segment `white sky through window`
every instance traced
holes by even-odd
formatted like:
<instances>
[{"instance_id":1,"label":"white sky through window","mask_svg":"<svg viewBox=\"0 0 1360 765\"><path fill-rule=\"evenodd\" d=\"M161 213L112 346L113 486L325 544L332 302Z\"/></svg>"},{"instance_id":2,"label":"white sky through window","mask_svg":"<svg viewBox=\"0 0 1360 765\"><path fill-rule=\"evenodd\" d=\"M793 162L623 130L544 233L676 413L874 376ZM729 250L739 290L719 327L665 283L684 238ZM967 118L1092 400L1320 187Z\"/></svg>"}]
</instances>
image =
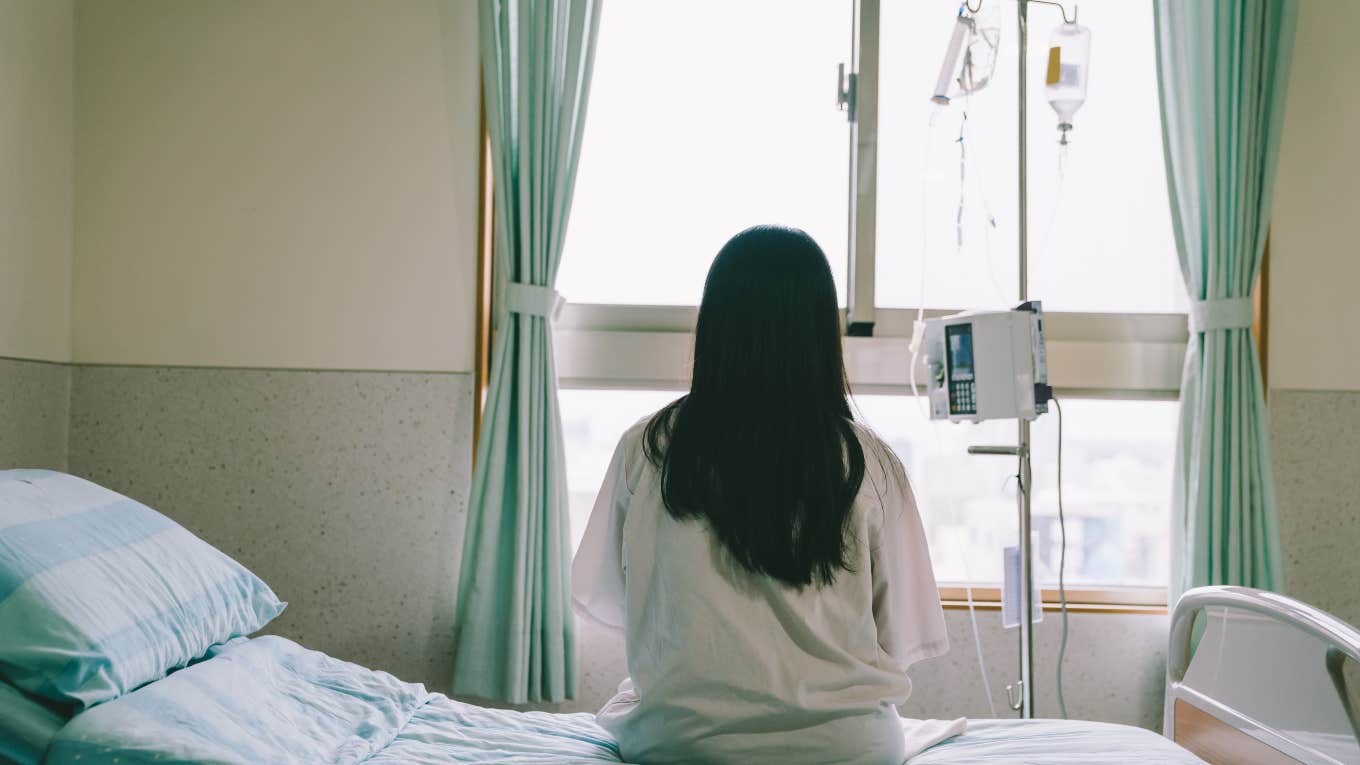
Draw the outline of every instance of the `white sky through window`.
<instances>
[{"instance_id":1,"label":"white sky through window","mask_svg":"<svg viewBox=\"0 0 1360 765\"><path fill-rule=\"evenodd\" d=\"M845 114L836 110L833 87L837 63L849 61L852 8L847 0L693 0L683 3L611 2L602 14L588 116L569 227L557 288L571 302L696 305L711 261L725 241L740 230L759 223L781 223L805 229L825 250L844 296L847 227L848 131Z\"/></svg>"},{"instance_id":2,"label":"white sky through window","mask_svg":"<svg viewBox=\"0 0 1360 765\"><path fill-rule=\"evenodd\" d=\"M1122 0L1082 0L1078 22L1092 30L1091 68L1086 102L1076 114L1060 182L1057 117L1046 99L1043 81L1051 31L1062 21L1058 9L1031 5L1029 52L1029 224L1030 297L1042 299L1048 311L1139 312L1183 312L1186 305L1171 228L1162 149L1151 3ZM1000 42L995 73L985 89L940 108L929 101L959 4L950 0L882 3L878 162L877 301L881 307L917 307L924 284L926 307L951 308L995 307L1013 303L1017 293L1017 37L1013 3L996 3ZM961 127L966 158L962 247L958 243Z\"/></svg>"}]
</instances>

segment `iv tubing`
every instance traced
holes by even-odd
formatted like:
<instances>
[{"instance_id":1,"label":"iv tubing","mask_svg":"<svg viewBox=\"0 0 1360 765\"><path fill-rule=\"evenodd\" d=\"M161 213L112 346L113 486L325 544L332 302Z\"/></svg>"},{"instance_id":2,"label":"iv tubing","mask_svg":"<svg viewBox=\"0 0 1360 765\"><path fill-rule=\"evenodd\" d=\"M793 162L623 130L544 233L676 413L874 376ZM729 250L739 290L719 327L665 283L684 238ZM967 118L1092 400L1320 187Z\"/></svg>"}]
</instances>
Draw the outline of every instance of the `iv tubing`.
<instances>
[{"instance_id":1,"label":"iv tubing","mask_svg":"<svg viewBox=\"0 0 1360 765\"><path fill-rule=\"evenodd\" d=\"M921 266L919 279L920 291L916 321L913 326L912 355L909 367L910 381L913 396L917 401L932 429L937 453L941 451L938 432L938 423L929 421L928 403L920 396L916 375L924 324L925 285L928 236L926 223L927 209L926 179L929 174L925 172L936 118L941 110L938 105L932 112L928 124L922 168L922 214L921 227L922 249L920 255ZM965 593L981 680L991 716L996 719L997 714L981 645L980 632L973 595L972 579L966 561L966 555L959 555L964 564L965 584Z\"/></svg>"},{"instance_id":2,"label":"iv tubing","mask_svg":"<svg viewBox=\"0 0 1360 765\"><path fill-rule=\"evenodd\" d=\"M1058 502L1058 512L1060 532L1060 556L1058 584L1061 608L1061 637L1057 662L1056 679L1057 700L1062 718L1069 719L1065 702L1063 680L1063 666L1068 640L1068 609L1065 588L1065 561L1067 544L1062 494L1063 416L1061 403L1056 396L1051 399L1055 405L1058 418L1057 470Z\"/></svg>"}]
</instances>

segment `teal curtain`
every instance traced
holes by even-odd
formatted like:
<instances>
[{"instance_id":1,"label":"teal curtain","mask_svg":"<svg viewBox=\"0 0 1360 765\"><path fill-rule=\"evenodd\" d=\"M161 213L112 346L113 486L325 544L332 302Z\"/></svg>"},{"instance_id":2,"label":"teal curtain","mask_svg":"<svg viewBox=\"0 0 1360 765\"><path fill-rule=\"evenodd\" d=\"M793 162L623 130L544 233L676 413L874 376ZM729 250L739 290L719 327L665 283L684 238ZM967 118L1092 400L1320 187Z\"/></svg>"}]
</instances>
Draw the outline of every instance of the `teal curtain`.
<instances>
[{"instance_id":1,"label":"teal curtain","mask_svg":"<svg viewBox=\"0 0 1360 765\"><path fill-rule=\"evenodd\" d=\"M1278 590L1282 588L1282 564L1260 361L1250 329L1253 318L1252 294L1265 248L1297 11L1297 0L1155 0L1155 25L1164 146L1172 216L1183 277L1191 300L1190 337L1182 378L1180 418L1174 480L1171 587L1173 598L1193 586L1231 584Z\"/></svg>"},{"instance_id":2,"label":"teal curtain","mask_svg":"<svg viewBox=\"0 0 1360 765\"><path fill-rule=\"evenodd\" d=\"M553 288L563 246L585 118L599 13L599 0L479 0L479 36L494 185L494 256L499 312L484 413L470 497L458 597L453 692L516 703L561 701L574 695L576 682L574 625L569 598L570 551L567 490L551 325L561 301Z\"/></svg>"}]
</instances>

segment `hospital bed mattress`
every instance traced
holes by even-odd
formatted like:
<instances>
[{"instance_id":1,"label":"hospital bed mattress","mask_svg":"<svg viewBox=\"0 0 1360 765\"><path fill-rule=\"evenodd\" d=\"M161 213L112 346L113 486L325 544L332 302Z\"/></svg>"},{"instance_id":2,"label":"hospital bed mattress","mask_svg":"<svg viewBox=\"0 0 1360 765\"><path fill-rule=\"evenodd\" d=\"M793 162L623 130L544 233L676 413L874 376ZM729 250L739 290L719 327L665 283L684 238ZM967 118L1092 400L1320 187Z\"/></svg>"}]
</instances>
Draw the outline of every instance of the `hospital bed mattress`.
<instances>
[{"instance_id":1,"label":"hospital bed mattress","mask_svg":"<svg viewBox=\"0 0 1360 765\"><path fill-rule=\"evenodd\" d=\"M1035 765L1088 765L1095 762L1104 765L1203 765L1202 760L1174 743L1148 730L1129 726L1095 722L1052 720L970 720L965 733L936 746L911 759L909 765L997 765L1001 763Z\"/></svg>"},{"instance_id":2,"label":"hospital bed mattress","mask_svg":"<svg viewBox=\"0 0 1360 765\"><path fill-rule=\"evenodd\" d=\"M579 765L621 762L617 745L589 714L557 714L489 709L458 702L388 675L335 659L275 636L227 644L211 658L79 715L56 734L45 761L48 765L85 765L90 762L148 763L331 763L379 765L453 763L501 763L508 765ZM1196 758L1146 730L1084 722L974 722L967 733L913 758L913 765L1019 763L1066 765L1073 762L1199 764Z\"/></svg>"}]
</instances>

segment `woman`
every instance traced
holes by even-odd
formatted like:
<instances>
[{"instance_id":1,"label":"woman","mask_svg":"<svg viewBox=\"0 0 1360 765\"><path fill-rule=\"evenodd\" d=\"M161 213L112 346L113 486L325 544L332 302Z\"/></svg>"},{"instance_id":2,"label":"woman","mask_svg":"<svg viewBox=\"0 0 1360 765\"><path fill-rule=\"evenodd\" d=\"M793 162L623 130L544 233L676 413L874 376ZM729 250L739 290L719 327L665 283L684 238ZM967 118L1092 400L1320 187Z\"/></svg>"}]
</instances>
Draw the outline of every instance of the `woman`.
<instances>
[{"instance_id":1,"label":"woman","mask_svg":"<svg viewBox=\"0 0 1360 765\"><path fill-rule=\"evenodd\" d=\"M624 760L631 763L852 763L897 765L931 741L908 740L895 708L909 696L908 665L947 651L946 631L921 523L902 465L882 442L854 422L848 402L835 285L824 253L806 233L788 227L760 226L739 233L722 248L708 274L698 317L691 392L627 431L617 447L572 570L577 610L625 633L629 677L597 717L619 740ZM934 741L959 729L933 727Z\"/></svg>"}]
</instances>

